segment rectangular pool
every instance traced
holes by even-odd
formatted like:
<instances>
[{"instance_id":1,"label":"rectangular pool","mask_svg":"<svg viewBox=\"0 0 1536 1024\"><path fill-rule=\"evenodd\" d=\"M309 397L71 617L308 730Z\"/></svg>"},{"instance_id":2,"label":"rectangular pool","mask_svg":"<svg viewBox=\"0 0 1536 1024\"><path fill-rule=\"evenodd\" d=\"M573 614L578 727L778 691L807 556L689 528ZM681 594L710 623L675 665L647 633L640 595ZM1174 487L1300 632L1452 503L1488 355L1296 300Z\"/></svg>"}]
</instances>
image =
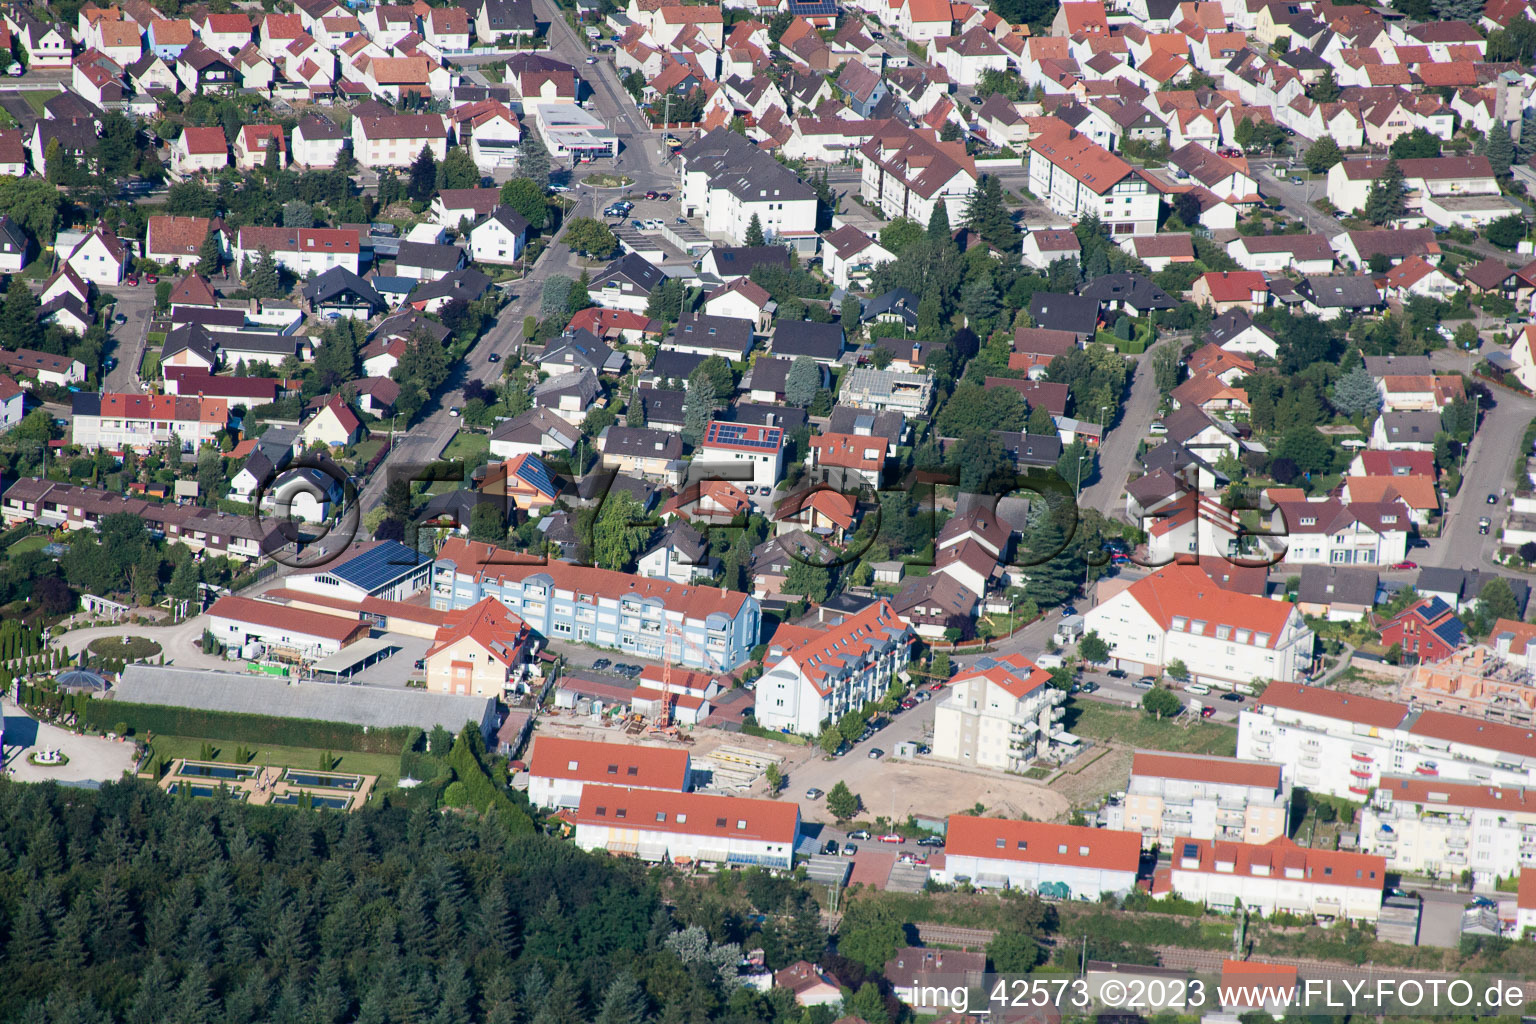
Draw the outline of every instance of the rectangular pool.
<instances>
[{"instance_id":1,"label":"rectangular pool","mask_svg":"<svg viewBox=\"0 0 1536 1024\"><path fill-rule=\"evenodd\" d=\"M351 802L351 798L342 796L329 796L318 794L301 794L289 793L274 797L269 801L271 805L292 806L299 806L303 796L308 796L311 806L319 808L342 810L347 809Z\"/></svg>"},{"instance_id":2,"label":"rectangular pool","mask_svg":"<svg viewBox=\"0 0 1536 1024\"><path fill-rule=\"evenodd\" d=\"M226 790L223 786L204 785L188 783L189 792L192 797L199 798L211 799L223 794L234 800L244 800L247 794L241 790ZM167 792L172 795L177 795L182 784L173 782L167 788Z\"/></svg>"},{"instance_id":3,"label":"rectangular pool","mask_svg":"<svg viewBox=\"0 0 1536 1024\"><path fill-rule=\"evenodd\" d=\"M184 762L178 771L178 776L237 780L250 778L256 774L257 769L253 767L195 762L191 763Z\"/></svg>"},{"instance_id":4,"label":"rectangular pool","mask_svg":"<svg viewBox=\"0 0 1536 1024\"><path fill-rule=\"evenodd\" d=\"M315 772L307 772L288 768L283 775L284 780L296 785L319 788L345 789L351 791L357 790L362 785L362 778L358 776Z\"/></svg>"}]
</instances>

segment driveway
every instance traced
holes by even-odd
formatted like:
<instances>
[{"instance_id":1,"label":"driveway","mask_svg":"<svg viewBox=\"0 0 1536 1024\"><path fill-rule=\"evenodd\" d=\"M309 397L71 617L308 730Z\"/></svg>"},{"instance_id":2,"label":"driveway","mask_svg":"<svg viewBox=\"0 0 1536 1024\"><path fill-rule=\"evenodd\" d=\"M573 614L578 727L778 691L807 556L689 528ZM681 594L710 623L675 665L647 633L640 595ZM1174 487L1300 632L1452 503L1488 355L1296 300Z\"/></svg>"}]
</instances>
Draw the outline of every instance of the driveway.
<instances>
[{"instance_id":1,"label":"driveway","mask_svg":"<svg viewBox=\"0 0 1536 1024\"><path fill-rule=\"evenodd\" d=\"M134 765L134 744L78 735L66 729L35 720L7 701L0 699L0 712L4 717L4 745L0 760L8 776L22 782L105 782L118 779ZM56 748L68 758L68 763L57 768L29 764L26 757L31 753Z\"/></svg>"},{"instance_id":2,"label":"driveway","mask_svg":"<svg viewBox=\"0 0 1536 1024\"><path fill-rule=\"evenodd\" d=\"M67 648L71 653L83 650L93 641L102 637L141 636L160 643L167 663L185 667L229 669L230 663L221 658L205 654L193 643L201 637L207 625L207 617L200 615L176 625L156 626L131 624L113 625L72 630L55 636L50 641L53 646Z\"/></svg>"},{"instance_id":3,"label":"driveway","mask_svg":"<svg viewBox=\"0 0 1536 1024\"><path fill-rule=\"evenodd\" d=\"M119 360L106 377L106 390L115 392L138 393L138 370L145 352L150 319L154 306L154 286L142 284L136 287L122 285L103 289L116 301L116 312L125 318L125 324L110 326L110 333L113 343L110 354Z\"/></svg>"},{"instance_id":4,"label":"driveway","mask_svg":"<svg viewBox=\"0 0 1536 1024\"><path fill-rule=\"evenodd\" d=\"M1153 368L1153 353L1165 346L1183 347L1189 337L1181 333L1163 336L1134 361L1133 376L1129 396L1123 403L1116 423L1108 433L1099 451L1099 476L1092 484L1084 488L1079 499L1079 507L1093 508L1113 518L1123 510L1126 482L1136 463L1136 453L1140 441L1148 435L1148 429L1157 416L1160 398Z\"/></svg>"}]
</instances>

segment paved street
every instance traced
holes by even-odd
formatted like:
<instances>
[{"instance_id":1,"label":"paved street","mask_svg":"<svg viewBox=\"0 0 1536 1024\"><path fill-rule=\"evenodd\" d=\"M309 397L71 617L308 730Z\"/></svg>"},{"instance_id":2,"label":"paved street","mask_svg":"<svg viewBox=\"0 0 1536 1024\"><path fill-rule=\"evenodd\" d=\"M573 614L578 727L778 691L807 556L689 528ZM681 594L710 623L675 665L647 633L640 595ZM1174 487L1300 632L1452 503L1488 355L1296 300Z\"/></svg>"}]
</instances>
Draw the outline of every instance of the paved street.
<instances>
[{"instance_id":1,"label":"paved street","mask_svg":"<svg viewBox=\"0 0 1536 1024\"><path fill-rule=\"evenodd\" d=\"M117 359L117 364L107 373L105 385L107 391L134 393L139 392L137 372L145 350L150 319L154 306L154 286L142 282L138 287L123 285L102 289L116 300L116 313L125 317L125 324L110 326L110 333L113 343L110 355Z\"/></svg>"}]
</instances>

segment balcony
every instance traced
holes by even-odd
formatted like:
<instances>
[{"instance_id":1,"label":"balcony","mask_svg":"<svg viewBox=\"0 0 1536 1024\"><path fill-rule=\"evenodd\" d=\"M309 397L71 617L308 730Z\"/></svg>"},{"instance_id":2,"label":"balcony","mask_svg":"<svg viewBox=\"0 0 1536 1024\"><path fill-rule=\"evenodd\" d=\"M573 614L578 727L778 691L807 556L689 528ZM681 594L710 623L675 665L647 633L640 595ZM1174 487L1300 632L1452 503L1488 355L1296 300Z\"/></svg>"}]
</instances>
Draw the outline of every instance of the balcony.
<instances>
[{"instance_id":1,"label":"balcony","mask_svg":"<svg viewBox=\"0 0 1536 1024\"><path fill-rule=\"evenodd\" d=\"M1453 851L1447 853L1444 858L1444 863L1457 866L1465 866L1467 862L1467 857L1465 853L1460 851Z\"/></svg>"},{"instance_id":2,"label":"balcony","mask_svg":"<svg viewBox=\"0 0 1536 1024\"><path fill-rule=\"evenodd\" d=\"M1392 829L1386 827L1382 827L1377 829L1374 835L1375 841L1383 843L1394 843L1398 841L1398 834Z\"/></svg>"},{"instance_id":3,"label":"balcony","mask_svg":"<svg viewBox=\"0 0 1536 1024\"><path fill-rule=\"evenodd\" d=\"M1313 754L1305 753L1299 757L1299 763L1302 767L1316 769L1321 767L1319 758Z\"/></svg>"},{"instance_id":4,"label":"balcony","mask_svg":"<svg viewBox=\"0 0 1536 1024\"><path fill-rule=\"evenodd\" d=\"M1239 811L1217 811L1216 820L1218 826L1236 828L1240 832L1246 822L1246 815Z\"/></svg>"},{"instance_id":5,"label":"balcony","mask_svg":"<svg viewBox=\"0 0 1536 1024\"><path fill-rule=\"evenodd\" d=\"M1467 848L1469 842L1465 834L1456 833L1446 837L1446 845L1453 850L1463 850Z\"/></svg>"},{"instance_id":6,"label":"balcony","mask_svg":"<svg viewBox=\"0 0 1536 1024\"><path fill-rule=\"evenodd\" d=\"M1355 749L1351 751L1351 759L1356 762L1369 764L1374 762L1374 754L1368 751Z\"/></svg>"}]
</instances>

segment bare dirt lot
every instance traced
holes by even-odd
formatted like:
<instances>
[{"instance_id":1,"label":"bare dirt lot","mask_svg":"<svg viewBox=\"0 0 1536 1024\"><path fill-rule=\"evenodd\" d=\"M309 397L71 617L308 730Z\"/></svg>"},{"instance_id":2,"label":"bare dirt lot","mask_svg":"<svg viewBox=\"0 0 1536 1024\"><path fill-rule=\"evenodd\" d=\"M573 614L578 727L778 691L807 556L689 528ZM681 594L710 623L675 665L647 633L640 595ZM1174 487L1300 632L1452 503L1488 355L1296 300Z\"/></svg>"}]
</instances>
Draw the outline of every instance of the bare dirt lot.
<instances>
[{"instance_id":1,"label":"bare dirt lot","mask_svg":"<svg viewBox=\"0 0 1536 1024\"><path fill-rule=\"evenodd\" d=\"M1127 747L1098 747L1087 753L1064 772L1050 782L1050 790L1059 795L1073 807L1080 808L1097 806L1105 795L1125 789L1129 774L1133 751Z\"/></svg>"}]
</instances>

